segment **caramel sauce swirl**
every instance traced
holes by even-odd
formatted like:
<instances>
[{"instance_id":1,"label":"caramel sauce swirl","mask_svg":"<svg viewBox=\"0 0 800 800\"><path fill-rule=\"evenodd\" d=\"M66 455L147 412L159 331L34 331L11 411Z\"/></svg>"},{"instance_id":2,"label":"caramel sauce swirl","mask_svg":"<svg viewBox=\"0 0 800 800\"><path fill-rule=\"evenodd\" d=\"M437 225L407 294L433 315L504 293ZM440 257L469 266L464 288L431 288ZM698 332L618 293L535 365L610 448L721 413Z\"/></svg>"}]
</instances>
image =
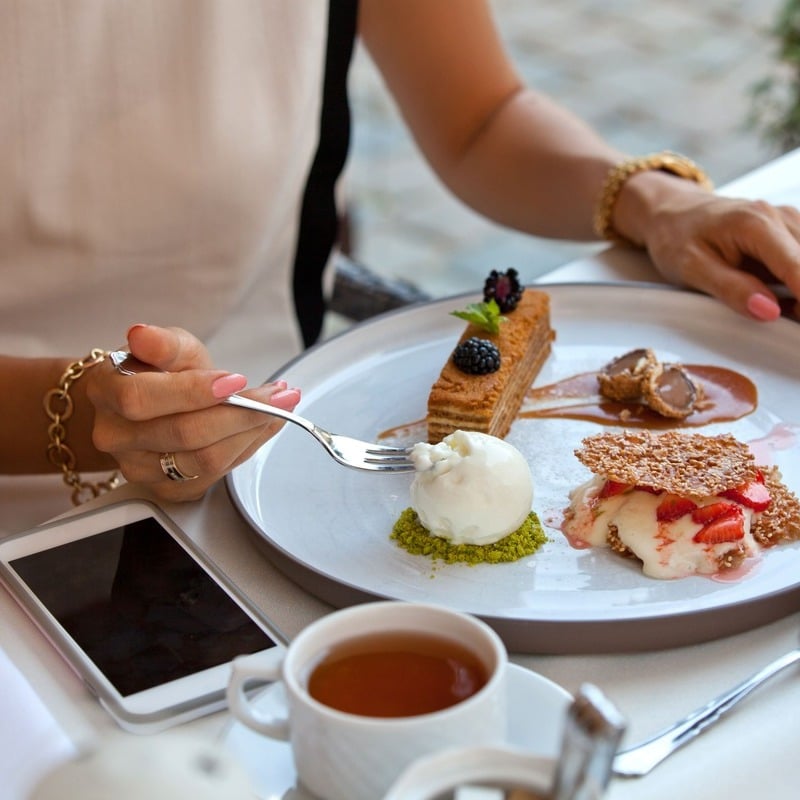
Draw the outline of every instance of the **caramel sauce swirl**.
<instances>
[{"instance_id":1,"label":"caramel sauce swirl","mask_svg":"<svg viewBox=\"0 0 800 800\"><path fill-rule=\"evenodd\" d=\"M752 413L757 406L758 394L755 384L743 374L723 367L707 365L682 365L692 378L703 387L703 395L696 407L687 417L680 419L662 417L641 403L634 401L616 401L600 396L596 372L581 373L544 386L531 388L526 395L518 418L559 418L589 421L599 424L656 429L662 428L697 427L714 423L733 421Z\"/></svg>"},{"instance_id":2,"label":"caramel sauce swirl","mask_svg":"<svg viewBox=\"0 0 800 800\"><path fill-rule=\"evenodd\" d=\"M723 367L707 365L683 365L683 369L702 387L703 395L694 411L683 419L663 417L637 401L616 401L605 398L599 394L597 372L580 373L541 387L533 387L527 392L517 419L556 418L589 421L597 424L656 429L698 427L710 424L737 420L753 412L757 408L758 394L755 384L745 375ZM382 431L378 436L378 440L424 441L426 424L424 418Z\"/></svg>"}]
</instances>

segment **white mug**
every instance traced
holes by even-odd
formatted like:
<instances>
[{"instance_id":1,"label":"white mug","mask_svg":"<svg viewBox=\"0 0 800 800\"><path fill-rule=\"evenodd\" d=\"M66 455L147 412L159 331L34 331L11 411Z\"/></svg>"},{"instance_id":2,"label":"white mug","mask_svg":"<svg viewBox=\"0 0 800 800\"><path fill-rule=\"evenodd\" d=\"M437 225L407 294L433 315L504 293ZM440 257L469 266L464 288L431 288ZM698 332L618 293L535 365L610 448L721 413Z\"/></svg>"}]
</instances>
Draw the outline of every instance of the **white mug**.
<instances>
[{"instance_id":1,"label":"white mug","mask_svg":"<svg viewBox=\"0 0 800 800\"><path fill-rule=\"evenodd\" d=\"M500 745L507 741L506 650L498 635L486 624L472 616L435 605L389 601L355 606L323 617L304 629L291 643L280 660L265 654L235 658L227 693L231 713L245 725L266 736L290 741L298 778L302 786L323 800L375 800L383 796L400 773L418 758L446 748L481 745ZM370 716L338 710L315 699L307 688L312 672L334 649L354 640L390 636L394 633L427 635L464 647L480 662L486 682L473 694L444 709L408 716ZM252 708L245 690L251 682L282 681L287 701L287 716L265 720Z\"/></svg>"}]
</instances>

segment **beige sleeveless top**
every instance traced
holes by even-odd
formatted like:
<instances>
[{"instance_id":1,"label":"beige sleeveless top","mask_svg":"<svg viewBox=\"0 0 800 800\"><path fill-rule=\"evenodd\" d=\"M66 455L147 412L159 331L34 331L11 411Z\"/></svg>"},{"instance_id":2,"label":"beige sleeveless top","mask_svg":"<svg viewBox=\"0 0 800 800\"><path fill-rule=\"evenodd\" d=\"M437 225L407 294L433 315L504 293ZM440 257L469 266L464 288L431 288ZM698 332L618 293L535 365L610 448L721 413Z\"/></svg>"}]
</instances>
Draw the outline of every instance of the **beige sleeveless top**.
<instances>
[{"instance_id":1,"label":"beige sleeveless top","mask_svg":"<svg viewBox=\"0 0 800 800\"><path fill-rule=\"evenodd\" d=\"M3 0L0 13L0 352L16 355L82 356L92 348L121 346L128 326L137 322L184 326L208 342L219 366L247 374L252 384L263 380L301 349L302 343L292 304L292 269L303 189L317 145L329 4L324 0L23 0ZM53 478L0 478L5 531L36 522L69 506L69 490Z\"/></svg>"},{"instance_id":2,"label":"beige sleeveless top","mask_svg":"<svg viewBox=\"0 0 800 800\"><path fill-rule=\"evenodd\" d=\"M122 342L127 326L138 321L187 327L217 348L219 365L237 370L236 340L260 343L263 379L300 347L291 298L291 270L302 191L316 145L324 67L327 3L322 0L69 0L7 0L0 5L0 259L0 351L17 355L82 354L93 346L114 347Z\"/></svg>"}]
</instances>

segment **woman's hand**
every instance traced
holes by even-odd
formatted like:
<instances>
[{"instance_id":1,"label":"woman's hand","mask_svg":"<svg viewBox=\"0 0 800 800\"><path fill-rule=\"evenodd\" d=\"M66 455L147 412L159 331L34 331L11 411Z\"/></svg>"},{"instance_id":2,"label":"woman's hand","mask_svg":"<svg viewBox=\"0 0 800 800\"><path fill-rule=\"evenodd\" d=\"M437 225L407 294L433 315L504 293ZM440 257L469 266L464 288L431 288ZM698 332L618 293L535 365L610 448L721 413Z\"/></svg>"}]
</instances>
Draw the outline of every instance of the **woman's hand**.
<instances>
[{"instance_id":1,"label":"woman's hand","mask_svg":"<svg viewBox=\"0 0 800 800\"><path fill-rule=\"evenodd\" d=\"M780 298L775 293L776 285L783 285L791 296L794 314L798 314L797 300L800 296L800 212L792 207L771 205L765 202L728 198L708 193L689 182L660 173L648 173L634 176L621 194L615 214L615 228L632 241L645 246L655 266L666 279L675 284L691 287L710 294L745 316L762 321L776 320L781 314Z\"/></svg>"},{"instance_id":2,"label":"woman's hand","mask_svg":"<svg viewBox=\"0 0 800 800\"><path fill-rule=\"evenodd\" d=\"M193 500L202 496L208 488L233 468L247 459L282 426L283 421L263 414L221 404L226 397L246 388L246 377L213 368L209 354L200 341L184 330L137 325L128 332L128 347L135 357L164 371L128 376L120 375L109 362L90 372L87 384L87 395L96 409L93 439L96 448L111 455L128 481L146 484L160 498L171 501ZM279 381L243 392L248 396L291 411L299 402L300 392Z\"/></svg>"}]
</instances>

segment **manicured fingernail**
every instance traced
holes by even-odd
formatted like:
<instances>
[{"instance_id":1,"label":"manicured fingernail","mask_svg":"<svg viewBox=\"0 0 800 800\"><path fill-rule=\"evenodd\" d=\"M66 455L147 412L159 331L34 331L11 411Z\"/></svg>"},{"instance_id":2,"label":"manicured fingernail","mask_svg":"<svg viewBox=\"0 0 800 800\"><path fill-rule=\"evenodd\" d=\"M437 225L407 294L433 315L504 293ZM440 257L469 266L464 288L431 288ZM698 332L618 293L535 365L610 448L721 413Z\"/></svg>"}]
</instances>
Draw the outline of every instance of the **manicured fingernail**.
<instances>
[{"instance_id":1,"label":"manicured fingernail","mask_svg":"<svg viewBox=\"0 0 800 800\"><path fill-rule=\"evenodd\" d=\"M765 321L771 321L780 317L781 312L779 304L769 297L760 293L754 293L747 299L747 309L751 315L757 319Z\"/></svg>"},{"instance_id":2,"label":"manicured fingernail","mask_svg":"<svg viewBox=\"0 0 800 800\"><path fill-rule=\"evenodd\" d=\"M132 332L138 329L142 329L148 327L145 323L137 323L130 326L125 337L129 337Z\"/></svg>"},{"instance_id":3,"label":"manicured fingernail","mask_svg":"<svg viewBox=\"0 0 800 800\"><path fill-rule=\"evenodd\" d=\"M212 384L212 392L214 397L218 399L223 399L245 388L247 384L247 380L244 375L234 374L225 375L216 379Z\"/></svg>"},{"instance_id":4,"label":"manicured fingernail","mask_svg":"<svg viewBox=\"0 0 800 800\"><path fill-rule=\"evenodd\" d=\"M301 397L301 393L299 389L291 388L274 393L269 399L269 403L274 406L287 410L293 410L299 402Z\"/></svg>"},{"instance_id":5,"label":"manicured fingernail","mask_svg":"<svg viewBox=\"0 0 800 800\"><path fill-rule=\"evenodd\" d=\"M276 391L284 390L284 389L288 388L288 383L284 380L281 379L274 381L272 385L275 387Z\"/></svg>"}]
</instances>

